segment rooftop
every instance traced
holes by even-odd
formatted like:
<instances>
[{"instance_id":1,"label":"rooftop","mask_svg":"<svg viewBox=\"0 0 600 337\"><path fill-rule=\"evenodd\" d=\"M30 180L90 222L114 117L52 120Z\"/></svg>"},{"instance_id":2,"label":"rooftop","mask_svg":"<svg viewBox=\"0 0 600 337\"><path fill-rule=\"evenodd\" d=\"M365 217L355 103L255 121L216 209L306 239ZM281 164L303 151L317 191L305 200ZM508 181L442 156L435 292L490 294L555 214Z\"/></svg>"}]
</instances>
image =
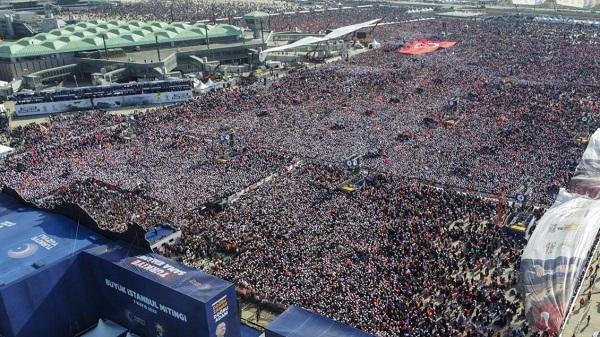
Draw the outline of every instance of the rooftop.
<instances>
[{"instance_id":1,"label":"rooftop","mask_svg":"<svg viewBox=\"0 0 600 337\"><path fill-rule=\"evenodd\" d=\"M0 246L4 250L0 256L0 287L10 284L39 271L44 267L52 264L82 250L103 242L102 237L88 229L78 225L72 220L60 215L28 207L6 195L0 192Z\"/></svg>"},{"instance_id":2,"label":"rooftop","mask_svg":"<svg viewBox=\"0 0 600 337\"><path fill-rule=\"evenodd\" d=\"M8 42L0 45L0 58L10 58L33 57L63 53L91 50L96 50L104 48L104 38L107 48L116 48L131 47L154 44L157 36L159 43L166 43L197 40L201 42L205 40L207 31L210 39L225 37L242 36L242 28L225 24L209 25L202 23L187 24L182 22L168 23L161 22L123 21L112 20L108 21L96 20L69 25L59 29L55 29L47 33L41 33L31 37L27 37L13 42Z\"/></svg>"},{"instance_id":3,"label":"rooftop","mask_svg":"<svg viewBox=\"0 0 600 337\"><path fill-rule=\"evenodd\" d=\"M244 15L243 17L245 20L254 19L261 19L266 18L270 16L270 14L265 12L259 11L254 11Z\"/></svg>"}]
</instances>

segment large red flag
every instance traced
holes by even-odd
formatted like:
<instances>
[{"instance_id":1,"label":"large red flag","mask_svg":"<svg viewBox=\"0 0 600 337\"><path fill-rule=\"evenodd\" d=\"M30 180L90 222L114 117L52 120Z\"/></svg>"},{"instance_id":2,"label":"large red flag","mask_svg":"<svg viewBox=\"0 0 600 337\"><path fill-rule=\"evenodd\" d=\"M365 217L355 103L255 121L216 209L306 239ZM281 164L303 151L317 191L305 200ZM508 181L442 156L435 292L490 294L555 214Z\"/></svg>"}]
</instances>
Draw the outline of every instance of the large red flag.
<instances>
[{"instance_id":1,"label":"large red flag","mask_svg":"<svg viewBox=\"0 0 600 337\"><path fill-rule=\"evenodd\" d=\"M421 39L419 40L413 41L406 44L398 51L402 54L416 55L420 55L424 54L431 53L441 48L449 48L455 45L457 43L454 41L432 41L425 39Z\"/></svg>"}]
</instances>

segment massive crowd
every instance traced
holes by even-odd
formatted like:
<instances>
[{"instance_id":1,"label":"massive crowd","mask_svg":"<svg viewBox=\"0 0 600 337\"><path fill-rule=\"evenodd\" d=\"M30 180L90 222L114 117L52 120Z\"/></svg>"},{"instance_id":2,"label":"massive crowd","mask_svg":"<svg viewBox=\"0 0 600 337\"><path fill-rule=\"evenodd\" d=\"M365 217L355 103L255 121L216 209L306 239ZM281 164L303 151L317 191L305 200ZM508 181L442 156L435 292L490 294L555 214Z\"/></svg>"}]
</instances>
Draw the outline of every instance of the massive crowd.
<instances>
[{"instance_id":1,"label":"massive crowd","mask_svg":"<svg viewBox=\"0 0 600 337\"><path fill-rule=\"evenodd\" d=\"M0 179L29 200L46 206L63 201L78 202L104 227L122 231L129 223L152 224L167 221L182 227L183 240L171 253L194 265L200 257L215 260L211 272L235 282L243 296L277 306L299 304L381 336L524 336L531 332L519 322L523 310L514 299L515 275L522 244L496 226L496 204L475 194L513 195L526 180L532 186L532 203L547 206L571 174L584 148L573 140L588 131L580 117L589 115L592 127L598 118L600 67L593 55L600 55L600 33L589 28L538 24L522 20L490 20L477 23L438 20L385 26L374 34L385 46L345 61L290 74L266 86L258 84L207 94L192 101L126 117L98 111L54 118L48 123L17 128L10 135L18 153L7 160ZM336 185L349 176L344 170L344 158L356 153L364 155L364 166L370 170L368 187L349 196L336 190ZM397 53L395 46L405 38L456 39L458 46L426 56L410 57ZM276 173L274 180L248 192L226 211L210 215L197 211L203 204L229 195ZM226 150L217 137L226 128L235 134L234 148ZM215 158L229 150L236 153L227 163L215 163ZM345 17L331 18L332 25L343 25Z\"/></svg>"},{"instance_id":2,"label":"massive crowd","mask_svg":"<svg viewBox=\"0 0 600 337\"><path fill-rule=\"evenodd\" d=\"M485 336L493 332L521 331L522 327L509 325L522 310L514 296L515 277L511 269L518 262L521 243L509 237L493 223L496 207L494 203L464 194L425 186L386 174L375 175L367 188L352 196L335 191L334 187L344 176L344 172L323 164L306 163L298 168L282 174L273 183L263 186L250 196L242 198L231 210L211 217L190 215L194 220L184 228L184 245L175 247L174 254L183 256L184 262L193 264L197 259L224 253L226 257L216 262L214 268L215 275L235 281L244 297L282 307L289 303L296 303L381 336ZM507 293L512 288L512 297Z\"/></svg>"},{"instance_id":3,"label":"massive crowd","mask_svg":"<svg viewBox=\"0 0 600 337\"><path fill-rule=\"evenodd\" d=\"M281 13L285 11L297 11L302 7L291 2L279 1L262 1L258 0L246 1L215 1L181 0L159 1L143 0L141 1L135 1L121 2L116 5L109 5L90 8L89 10L72 13L76 18L89 20L102 19L136 20L149 21L162 21L169 22L176 21L193 22L203 20L231 19L242 16L252 11L258 10L269 12Z\"/></svg>"}]
</instances>

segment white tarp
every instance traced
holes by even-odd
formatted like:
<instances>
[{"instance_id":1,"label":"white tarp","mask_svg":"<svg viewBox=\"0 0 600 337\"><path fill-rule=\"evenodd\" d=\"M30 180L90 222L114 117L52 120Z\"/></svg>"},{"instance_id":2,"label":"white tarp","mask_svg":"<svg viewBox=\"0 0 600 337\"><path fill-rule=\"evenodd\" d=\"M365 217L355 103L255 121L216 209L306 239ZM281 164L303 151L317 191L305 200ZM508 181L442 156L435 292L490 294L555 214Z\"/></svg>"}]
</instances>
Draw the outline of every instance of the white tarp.
<instances>
[{"instance_id":1,"label":"white tarp","mask_svg":"<svg viewBox=\"0 0 600 337\"><path fill-rule=\"evenodd\" d=\"M374 41L369 44L369 48L376 49L380 48L381 47L381 43L377 42L379 41L373 40Z\"/></svg>"},{"instance_id":2,"label":"white tarp","mask_svg":"<svg viewBox=\"0 0 600 337\"><path fill-rule=\"evenodd\" d=\"M525 314L530 324L540 330L559 333L568 312L570 300L576 292L577 281L585 271L587 259L592 249L600 228L600 200L597 186L600 186L600 166L598 160L600 156L600 130L596 132L591 138L581 161L576 171L576 175L569 184L568 190L561 189L554 204L540 219L523 253L520 266L521 286L525 302Z\"/></svg>"},{"instance_id":3,"label":"white tarp","mask_svg":"<svg viewBox=\"0 0 600 337\"><path fill-rule=\"evenodd\" d=\"M591 8L600 5L600 0L556 0L556 3L559 5L572 7L581 8Z\"/></svg>"},{"instance_id":4,"label":"white tarp","mask_svg":"<svg viewBox=\"0 0 600 337\"><path fill-rule=\"evenodd\" d=\"M260 61L264 62L268 54L274 52L287 50L299 47L313 44L339 38L344 36L348 34L366 27L372 26L382 19L376 19L365 22L347 26L342 27L335 29L328 34L322 37L306 37L287 45L271 48L260 52L259 57Z\"/></svg>"},{"instance_id":5,"label":"white tarp","mask_svg":"<svg viewBox=\"0 0 600 337\"><path fill-rule=\"evenodd\" d=\"M0 145L0 161L4 160L8 155L14 151L14 149L10 147L2 145Z\"/></svg>"},{"instance_id":6,"label":"white tarp","mask_svg":"<svg viewBox=\"0 0 600 337\"><path fill-rule=\"evenodd\" d=\"M596 131L589 141L586 149L572 179L571 180L568 185L568 192L575 193L592 198L600 198L600 131Z\"/></svg>"}]
</instances>

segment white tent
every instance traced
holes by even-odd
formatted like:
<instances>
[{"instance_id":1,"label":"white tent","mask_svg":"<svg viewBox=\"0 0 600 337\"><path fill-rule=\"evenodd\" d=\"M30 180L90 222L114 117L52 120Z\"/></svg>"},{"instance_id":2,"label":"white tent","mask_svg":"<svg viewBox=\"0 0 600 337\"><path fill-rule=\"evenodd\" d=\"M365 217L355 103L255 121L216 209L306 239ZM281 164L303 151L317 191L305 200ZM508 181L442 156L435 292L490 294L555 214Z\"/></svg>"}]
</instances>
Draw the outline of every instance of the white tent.
<instances>
[{"instance_id":1,"label":"white tent","mask_svg":"<svg viewBox=\"0 0 600 337\"><path fill-rule=\"evenodd\" d=\"M89 332L85 333L82 337L112 337L112 336L116 337L120 336L128 330L121 326L109 320L105 320L99 319L97 326Z\"/></svg>"},{"instance_id":2,"label":"white tent","mask_svg":"<svg viewBox=\"0 0 600 337\"><path fill-rule=\"evenodd\" d=\"M379 41L374 40L369 44L369 48L376 49L377 49L381 47L381 43L377 42Z\"/></svg>"},{"instance_id":3,"label":"white tent","mask_svg":"<svg viewBox=\"0 0 600 337\"><path fill-rule=\"evenodd\" d=\"M14 151L14 149L10 147L2 145L0 145L0 161L3 161L8 155Z\"/></svg>"},{"instance_id":4,"label":"white tent","mask_svg":"<svg viewBox=\"0 0 600 337\"><path fill-rule=\"evenodd\" d=\"M204 93L208 92L211 88L205 84L201 81L199 81L199 83L193 90L198 93Z\"/></svg>"},{"instance_id":5,"label":"white tent","mask_svg":"<svg viewBox=\"0 0 600 337\"><path fill-rule=\"evenodd\" d=\"M271 48L260 52L259 57L260 62L264 62L268 54L272 52L282 51L313 44L339 38L344 36L348 34L366 27L372 26L382 19L376 19L365 22L357 24L342 27L335 29L328 34L323 37L309 37L303 38L297 41L287 45Z\"/></svg>"}]
</instances>

